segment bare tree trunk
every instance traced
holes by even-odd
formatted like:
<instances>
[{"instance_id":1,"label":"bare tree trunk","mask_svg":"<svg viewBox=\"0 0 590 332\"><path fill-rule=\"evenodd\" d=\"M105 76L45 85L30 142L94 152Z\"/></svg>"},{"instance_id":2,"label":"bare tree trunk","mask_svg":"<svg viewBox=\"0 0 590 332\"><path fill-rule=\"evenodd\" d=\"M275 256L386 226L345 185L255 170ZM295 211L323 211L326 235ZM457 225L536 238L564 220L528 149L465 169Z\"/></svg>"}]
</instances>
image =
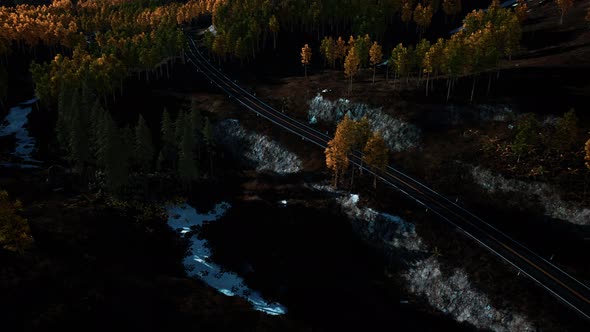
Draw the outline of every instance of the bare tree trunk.
<instances>
[{"instance_id":1,"label":"bare tree trunk","mask_svg":"<svg viewBox=\"0 0 590 332\"><path fill-rule=\"evenodd\" d=\"M471 93L470 101L473 102L474 94L476 83L476 79L477 79L475 75L474 74L473 79Z\"/></svg>"},{"instance_id":2,"label":"bare tree trunk","mask_svg":"<svg viewBox=\"0 0 590 332\"><path fill-rule=\"evenodd\" d=\"M428 97L429 87L429 83L430 73L427 73L426 91L426 97Z\"/></svg>"},{"instance_id":3,"label":"bare tree trunk","mask_svg":"<svg viewBox=\"0 0 590 332\"><path fill-rule=\"evenodd\" d=\"M446 97L447 102L449 101L451 88L451 83L449 79L447 79L447 99Z\"/></svg>"}]
</instances>

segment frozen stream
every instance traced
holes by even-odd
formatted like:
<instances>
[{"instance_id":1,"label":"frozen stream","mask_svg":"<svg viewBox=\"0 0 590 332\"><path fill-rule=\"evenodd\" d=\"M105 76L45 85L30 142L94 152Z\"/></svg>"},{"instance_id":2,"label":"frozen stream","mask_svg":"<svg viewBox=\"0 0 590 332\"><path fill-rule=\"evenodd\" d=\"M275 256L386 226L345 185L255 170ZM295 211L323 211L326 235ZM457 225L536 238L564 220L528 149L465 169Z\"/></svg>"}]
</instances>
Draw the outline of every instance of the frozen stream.
<instances>
[{"instance_id":1,"label":"frozen stream","mask_svg":"<svg viewBox=\"0 0 590 332\"><path fill-rule=\"evenodd\" d=\"M275 303L271 303L263 299L259 293L248 288L241 277L232 272L224 272L221 267L210 261L209 257L211 254L205 239L199 239L196 234L191 234L191 253L185 258L184 263L189 275L197 277L227 296L239 296L244 298L252 304L255 309L271 315L281 315L286 313L286 309L282 305ZM231 207L228 203L223 202L216 205L212 211L203 214L196 211L196 209L187 204L176 205L167 207L168 217L168 223L170 227L176 230L180 230L182 235L191 232L191 227L199 226L205 223L217 220Z\"/></svg>"},{"instance_id":2,"label":"frozen stream","mask_svg":"<svg viewBox=\"0 0 590 332\"><path fill-rule=\"evenodd\" d=\"M27 168L28 167L36 167L30 163L38 163L38 161L32 158L31 155L35 146L35 139L29 135L29 132L26 127L28 120L28 115L32 112L33 104L37 101L37 97L21 103L17 106L11 108L8 114L2 123L0 123L0 137L4 136L15 135L16 139L15 151L11 154L23 160L21 164L14 164L14 166ZM4 164L9 166L13 166L13 164Z\"/></svg>"}]
</instances>

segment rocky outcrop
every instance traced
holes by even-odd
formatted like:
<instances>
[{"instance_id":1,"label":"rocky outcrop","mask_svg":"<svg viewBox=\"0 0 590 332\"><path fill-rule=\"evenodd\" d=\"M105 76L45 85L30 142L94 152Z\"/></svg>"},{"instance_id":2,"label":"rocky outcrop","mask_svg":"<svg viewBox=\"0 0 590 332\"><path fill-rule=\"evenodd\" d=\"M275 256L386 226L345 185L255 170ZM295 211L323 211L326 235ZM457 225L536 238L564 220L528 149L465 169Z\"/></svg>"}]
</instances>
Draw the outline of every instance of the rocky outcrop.
<instances>
[{"instance_id":1,"label":"rocky outcrop","mask_svg":"<svg viewBox=\"0 0 590 332\"><path fill-rule=\"evenodd\" d=\"M494 307L488 297L477 289L470 283L468 275L462 269L454 269L451 274L442 272L441 263L419 236L416 232L414 224L397 216L379 212L367 207L359 207L359 196L355 194L342 194L337 200L345 213L349 216L354 227L360 236L371 245L380 247L388 257L396 257L398 262L402 262L402 269L401 278L409 292L425 299L433 308L450 315L459 322L466 322L478 328L496 331L534 331L533 325L523 315L515 312L509 308L498 308Z\"/></svg>"},{"instance_id":2,"label":"rocky outcrop","mask_svg":"<svg viewBox=\"0 0 590 332\"><path fill-rule=\"evenodd\" d=\"M325 100L320 93L309 102L309 108L308 112L309 122L313 124L318 121L332 124L336 124L347 115L354 120L358 120L366 116L371 124L372 130L380 132L391 150L397 152L420 146L421 132L419 128L413 125L395 118L383 112L381 108L371 108L365 104L351 102L346 99L339 99L335 101Z\"/></svg>"},{"instance_id":3,"label":"rocky outcrop","mask_svg":"<svg viewBox=\"0 0 590 332\"><path fill-rule=\"evenodd\" d=\"M517 193L522 199L511 200L507 203L515 207L527 207L531 201L541 205L544 209L545 215L554 218L563 220L580 225L590 225L590 208L582 206L573 202L564 201L558 194L556 189L547 184L538 182L528 182L512 179L508 179L498 174L494 174L489 170L480 166L467 166L474 182L489 193Z\"/></svg>"},{"instance_id":4,"label":"rocky outcrop","mask_svg":"<svg viewBox=\"0 0 590 332\"><path fill-rule=\"evenodd\" d=\"M266 171L281 174L288 174L300 172L302 165L301 160L293 153L289 151L280 144L267 136L262 135L246 130L236 119L229 119L221 122L216 126L215 132L217 141L224 145L226 149L239 158L244 160L248 164L260 172Z\"/></svg>"}]
</instances>

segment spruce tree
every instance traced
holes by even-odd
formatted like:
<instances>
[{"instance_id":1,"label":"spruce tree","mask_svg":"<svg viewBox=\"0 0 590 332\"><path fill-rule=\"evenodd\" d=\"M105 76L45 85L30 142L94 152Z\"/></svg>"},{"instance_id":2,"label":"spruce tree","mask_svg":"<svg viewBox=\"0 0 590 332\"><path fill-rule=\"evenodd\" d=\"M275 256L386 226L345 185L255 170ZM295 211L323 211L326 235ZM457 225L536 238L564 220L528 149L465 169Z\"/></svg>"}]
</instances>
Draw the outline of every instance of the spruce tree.
<instances>
[{"instance_id":1,"label":"spruce tree","mask_svg":"<svg viewBox=\"0 0 590 332\"><path fill-rule=\"evenodd\" d=\"M107 188L113 192L118 192L126 185L128 174L128 154L127 147L125 147L121 132L111 117L109 112L105 112L104 121L102 128L101 140L103 144L99 150L104 166L105 177Z\"/></svg>"},{"instance_id":2,"label":"spruce tree","mask_svg":"<svg viewBox=\"0 0 590 332\"><path fill-rule=\"evenodd\" d=\"M215 142L213 130L212 126L208 117L206 117L203 125L202 134L209 161L210 173L214 172L213 171L213 164L214 154Z\"/></svg>"},{"instance_id":3,"label":"spruce tree","mask_svg":"<svg viewBox=\"0 0 590 332\"><path fill-rule=\"evenodd\" d=\"M135 148L134 152L135 156L135 160L137 164L139 169L145 172L149 172L152 170L152 166L154 155L154 151L151 134L150 130L145 120L141 114L135 129Z\"/></svg>"},{"instance_id":4,"label":"spruce tree","mask_svg":"<svg viewBox=\"0 0 590 332\"><path fill-rule=\"evenodd\" d=\"M551 144L554 149L559 152L565 152L570 150L576 146L578 139L578 119L575 113L575 110L572 109L564 114L564 116L558 120L555 134L552 138Z\"/></svg>"},{"instance_id":5,"label":"spruce tree","mask_svg":"<svg viewBox=\"0 0 590 332\"><path fill-rule=\"evenodd\" d=\"M183 184L189 187L192 180L196 179L198 175L198 169L195 161L194 148L195 148L193 136L193 129L191 121L185 121L181 127L182 129L182 135L178 149L179 151L178 172Z\"/></svg>"},{"instance_id":6,"label":"spruce tree","mask_svg":"<svg viewBox=\"0 0 590 332\"><path fill-rule=\"evenodd\" d=\"M82 171L85 166L90 160L91 153L90 148L91 143L90 140L90 133L88 129L89 124L88 113L78 108L72 115L72 119L70 135L69 150L69 159L76 164L78 168Z\"/></svg>"},{"instance_id":7,"label":"spruce tree","mask_svg":"<svg viewBox=\"0 0 590 332\"><path fill-rule=\"evenodd\" d=\"M162 117L161 133L161 137L162 147L159 154L158 159L158 167L160 171L171 165L175 165L176 155L176 147L177 143L175 131L175 126L167 110L165 108Z\"/></svg>"}]
</instances>

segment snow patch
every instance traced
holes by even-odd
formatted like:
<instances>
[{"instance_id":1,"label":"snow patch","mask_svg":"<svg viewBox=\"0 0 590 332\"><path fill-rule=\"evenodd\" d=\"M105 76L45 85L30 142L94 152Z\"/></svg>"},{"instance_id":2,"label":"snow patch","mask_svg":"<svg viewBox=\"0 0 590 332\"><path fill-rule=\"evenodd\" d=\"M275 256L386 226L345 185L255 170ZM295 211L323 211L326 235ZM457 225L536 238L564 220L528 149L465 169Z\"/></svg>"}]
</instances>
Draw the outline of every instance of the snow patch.
<instances>
[{"instance_id":1,"label":"snow patch","mask_svg":"<svg viewBox=\"0 0 590 332\"><path fill-rule=\"evenodd\" d=\"M16 139L16 144L15 151L11 154L23 160L23 164L18 166L24 168L32 168L36 166L29 167L24 164L40 162L30 157L35 147L35 139L29 135L29 130L25 127L28 122L28 116L32 111L33 104L37 101L37 98L33 98L22 103L19 106L11 107L8 114L0 126L0 137L3 136L15 135ZM5 164L5 166L9 166L13 164Z\"/></svg>"},{"instance_id":2,"label":"snow patch","mask_svg":"<svg viewBox=\"0 0 590 332\"><path fill-rule=\"evenodd\" d=\"M539 202L545 209L545 215L580 225L590 225L590 208L571 202L564 201L557 193L556 189L544 183L536 182L528 182L512 179L507 179L500 175L494 174L489 170L479 166L468 166L471 175L476 184L491 193L499 192L506 193L517 193L523 196L524 200L531 202ZM520 207L524 202L517 202L513 201L510 203Z\"/></svg>"},{"instance_id":3,"label":"snow patch","mask_svg":"<svg viewBox=\"0 0 590 332\"><path fill-rule=\"evenodd\" d=\"M268 171L283 174L298 173L302 168L302 164L300 159L293 153L285 149L282 145L266 136L247 130L241 126L238 120L233 119L229 119L218 124L216 128L216 135L219 141L226 145L229 149L240 155L244 156L255 166L257 171Z\"/></svg>"},{"instance_id":4,"label":"snow patch","mask_svg":"<svg viewBox=\"0 0 590 332\"><path fill-rule=\"evenodd\" d=\"M410 292L426 297L430 305L445 313L450 313L458 322L467 322L481 329L488 329L499 332L508 331L534 331L534 328L523 315L504 309L498 309L493 307L489 299L483 294L474 289L464 271L457 269L450 275L444 275L441 271L441 265L434 255L426 259L416 262L414 266L404 273L403 278L407 281Z\"/></svg>"},{"instance_id":5,"label":"snow patch","mask_svg":"<svg viewBox=\"0 0 590 332\"><path fill-rule=\"evenodd\" d=\"M358 120L366 116L371 126L372 130L381 132L390 149L397 152L413 148L418 146L421 138L421 132L419 128L413 125L395 118L383 112L381 108L370 108L368 105L360 103L353 103L346 99L339 99L335 101L326 100L321 94L319 94L309 102L308 118L310 123L319 121L323 121L327 123L336 124L340 121L347 115L354 120Z\"/></svg>"},{"instance_id":6,"label":"snow patch","mask_svg":"<svg viewBox=\"0 0 590 332\"><path fill-rule=\"evenodd\" d=\"M340 192L341 196L337 200L347 215L352 219L354 224L363 226L358 229L367 242L388 247L394 256L411 256L406 269L402 274L402 279L405 280L407 289L413 294L424 297L433 308L450 315L459 322L466 322L480 329L488 329L494 331L534 331L533 327L526 317L507 308L495 308L487 297L472 286L466 273L459 269L455 269L451 275L446 275L441 272L441 265L436 256L431 254L430 251L417 234L413 224L397 216L379 212L369 208L358 206L359 198L358 194L345 194ZM318 190L322 190L323 186L314 186Z\"/></svg>"},{"instance_id":7,"label":"snow patch","mask_svg":"<svg viewBox=\"0 0 590 332\"><path fill-rule=\"evenodd\" d=\"M244 298L250 302L256 310L264 312L270 315L282 315L286 313L286 308L279 304L265 301L259 293L250 289L244 284L244 280L238 275L232 272L225 272L221 267L210 260L210 251L207 247L207 241L203 239L199 239L196 235L192 234L190 239L191 243L190 250L191 254L184 259L184 264L190 276L197 277L226 296L239 296ZM231 207L230 204L224 202L216 205L212 211L202 214L197 212L194 208L187 204L175 205L167 207L168 219L168 225L172 228L184 234L190 233L194 231L194 227L200 226L207 222L215 221L225 214L227 210Z\"/></svg>"}]
</instances>

